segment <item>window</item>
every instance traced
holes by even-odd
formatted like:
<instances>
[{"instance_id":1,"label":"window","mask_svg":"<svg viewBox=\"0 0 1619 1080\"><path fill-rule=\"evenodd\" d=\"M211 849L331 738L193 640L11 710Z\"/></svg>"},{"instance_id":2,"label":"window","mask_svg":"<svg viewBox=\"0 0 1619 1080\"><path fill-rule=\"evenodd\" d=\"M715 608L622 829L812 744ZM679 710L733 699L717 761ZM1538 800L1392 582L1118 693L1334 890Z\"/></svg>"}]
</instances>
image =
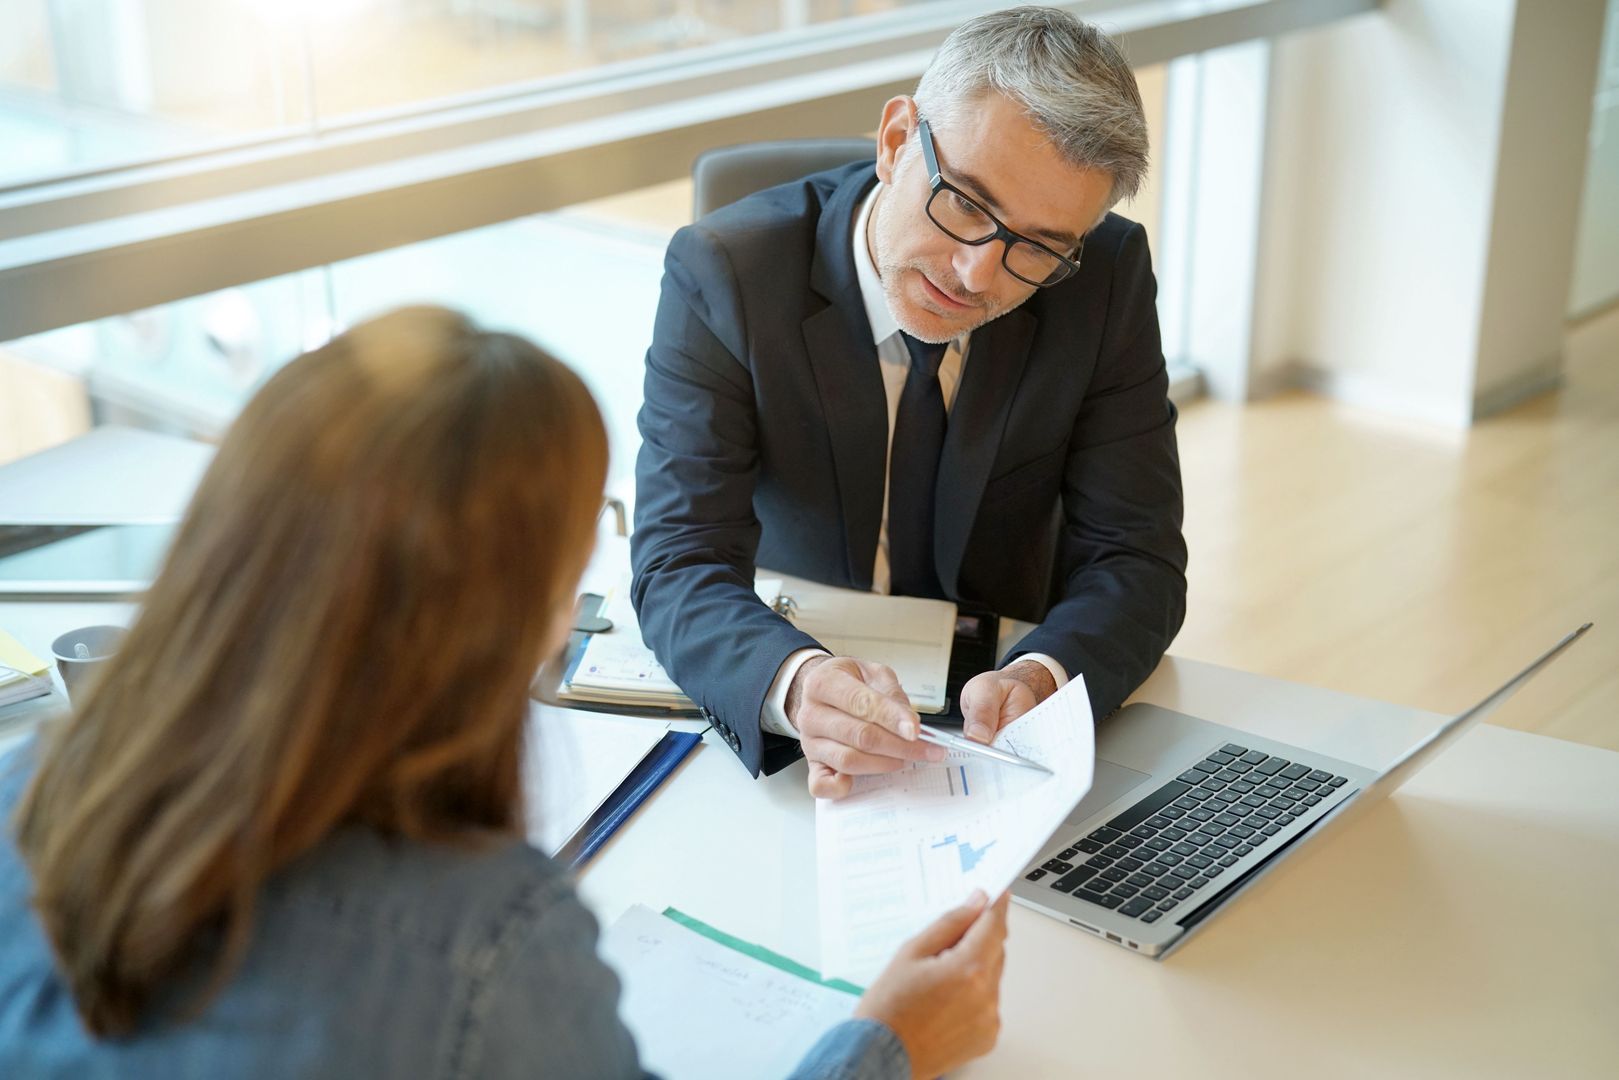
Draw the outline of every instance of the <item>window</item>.
<instances>
[{"instance_id":1,"label":"window","mask_svg":"<svg viewBox=\"0 0 1619 1080\"><path fill-rule=\"evenodd\" d=\"M540 339L587 374L606 403L615 443L615 484L624 479L663 243L690 206L678 183L702 148L760 138L867 130L887 94L907 91L949 29L986 5L940 0L910 6L789 0L780 6L680 2L648 22L644 8L593 7L586 51L573 56L564 25L513 29L532 8L523 0L400 3L368 0L260 4L259 0L83 0L58 6L59 0L0 0L24 47L0 42L0 126L33 124L36 164L55 154L80 164L78 176L0 185L0 379L81 377L96 420L126 419L201 433L218 431L272 367L367 313L404 300L444 301ZM1196 248L1191 154L1175 136L1197 95L1165 60L1326 21L1376 3L1324 5L1298 0L1139 0L1069 5L1121 34L1137 63L1158 153L1147 189L1123 212L1145 222L1153 241L1170 361L1185 340L1188 276L1176 273ZM116 99L62 88L118 86L130 40L109 15L92 27L73 21L87 11L116 9L168 27L161 47L200 34L206 65L186 73L147 57L149 93ZM604 292L585 272L555 277L534 252L575 245L580 266L597 257L623 260L623 297L607 332L592 334L541 306L553 296L561 313L587 313ZM404 77L334 31L329 43L319 35L369 11L372 40L447 42L439 68ZM270 76L288 65L239 53L255 35L213 31L289 20L304 30L287 44L269 27L253 48L304 56L303 82ZM559 42L553 66L495 59L516 40ZM91 169L104 146L150 154L190 147L176 158ZM98 81L73 82L78 46L100 56ZM653 207L651 231L625 225L637 204ZM701 16L708 31L662 34ZM465 44L486 26L489 56ZM196 90L213 78L221 89L212 102Z\"/></svg>"},{"instance_id":2,"label":"window","mask_svg":"<svg viewBox=\"0 0 1619 1080\"><path fill-rule=\"evenodd\" d=\"M0 140L10 151L0 163L0 183L26 181L293 135L498 94L533 89L601 68L656 68L676 53L723 51L750 39L778 37L809 27L892 12L930 0L522 0L0 0L0 22L8 31L0 46Z\"/></svg>"}]
</instances>

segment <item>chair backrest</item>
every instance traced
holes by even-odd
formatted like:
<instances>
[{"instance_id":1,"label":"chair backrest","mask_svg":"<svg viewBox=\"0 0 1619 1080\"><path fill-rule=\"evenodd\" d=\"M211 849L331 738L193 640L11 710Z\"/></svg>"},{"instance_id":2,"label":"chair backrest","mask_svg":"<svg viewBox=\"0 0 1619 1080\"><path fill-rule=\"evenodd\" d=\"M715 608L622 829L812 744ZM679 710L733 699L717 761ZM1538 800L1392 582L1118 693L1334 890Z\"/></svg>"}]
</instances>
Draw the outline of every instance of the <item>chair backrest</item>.
<instances>
[{"instance_id":1,"label":"chair backrest","mask_svg":"<svg viewBox=\"0 0 1619 1080\"><path fill-rule=\"evenodd\" d=\"M693 164L694 196L694 219L756 192L817 172L859 160L875 158L875 141L867 138L820 138L752 143L720 148L702 153Z\"/></svg>"}]
</instances>

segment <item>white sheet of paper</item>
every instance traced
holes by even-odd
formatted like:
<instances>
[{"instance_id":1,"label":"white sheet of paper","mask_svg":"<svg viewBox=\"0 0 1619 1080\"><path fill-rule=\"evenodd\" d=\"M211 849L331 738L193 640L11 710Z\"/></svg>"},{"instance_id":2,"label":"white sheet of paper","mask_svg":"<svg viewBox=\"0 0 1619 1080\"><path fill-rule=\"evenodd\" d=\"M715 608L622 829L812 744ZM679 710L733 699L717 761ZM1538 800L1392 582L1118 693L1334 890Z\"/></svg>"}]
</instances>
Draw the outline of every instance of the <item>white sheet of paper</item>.
<instances>
[{"instance_id":1,"label":"white sheet of paper","mask_svg":"<svg viewBox=\"0 0 1619 1080\"><path fill-rule=\"evenodd\" d=\"M669 730L669 723L546 706L531 705L524 769L529 841L550 856L556 853Z\"/></svg>"},{"instance_id":2,"label":"white sheet of paper","mask_svg":"<svg viewBox=\"0 0 1619 1080\"><path fill-rule=\"evenodd\" d=\"M825 1031L850 1016L858 998L817 984L735 951L641 905L635 905L607 930L598 947L603 959L616 970L624 986L619 1011L636 1040L643 1068L670 1080L746 1080L786 1076Z\"/></svg>"},{"instance_id":3,"label":"white sheet of paper","mask_svg":"<svg viewBox=\"0 0 1619 1080\"><path fill-rule=\"evenodd\" d=\"M998 734L992 744L1052 768L1050 776L953 751L939 766L919 763L897 773L857 778L852 793L842 800L817 800L816 834L822 973L864 985L885 965L900 944L979 887L993 899L1008 887L1091 786L1094 764L1094 725L1083 677L1077 678Z\"/></svg>"}]
</instances>

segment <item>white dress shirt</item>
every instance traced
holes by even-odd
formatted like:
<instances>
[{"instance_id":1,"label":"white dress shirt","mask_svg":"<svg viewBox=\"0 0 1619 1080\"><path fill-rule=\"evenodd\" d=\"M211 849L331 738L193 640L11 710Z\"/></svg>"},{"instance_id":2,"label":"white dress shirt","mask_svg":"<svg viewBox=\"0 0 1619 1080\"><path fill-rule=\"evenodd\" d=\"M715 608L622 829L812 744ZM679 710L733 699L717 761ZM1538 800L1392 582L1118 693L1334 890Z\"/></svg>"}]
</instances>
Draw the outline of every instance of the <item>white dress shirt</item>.
<instances>
[{"instance_id":1,"label":"white dress shirt","mask_svg":"<svg viewBox=\"0 0 1619 1080\"><path fill-rule=\"evenodd\" d=\"M853 255L863 304L871 327L886 396L890 460L894 425L900 399L912 362L886 296L866 240L870 213L884 185L880 181L862 204L855 220L852 238ZM830 655L823 649L805 648L791 653L783 662L767 694L761 716L761 727L768 732L798 737L785 712L787 694L800 667L813 656ZM937 371L946 412L951 410L969 352L970 334L961 334L949 344ZM891 587L888 530L888 481L886 464L883 509L873 572L872 592L888 595ZM1069 678L1058 661L1044 654L1028 653L1018 659L1036 660L1050 671L1059 689Z\"/></svg>"}]
</instances>

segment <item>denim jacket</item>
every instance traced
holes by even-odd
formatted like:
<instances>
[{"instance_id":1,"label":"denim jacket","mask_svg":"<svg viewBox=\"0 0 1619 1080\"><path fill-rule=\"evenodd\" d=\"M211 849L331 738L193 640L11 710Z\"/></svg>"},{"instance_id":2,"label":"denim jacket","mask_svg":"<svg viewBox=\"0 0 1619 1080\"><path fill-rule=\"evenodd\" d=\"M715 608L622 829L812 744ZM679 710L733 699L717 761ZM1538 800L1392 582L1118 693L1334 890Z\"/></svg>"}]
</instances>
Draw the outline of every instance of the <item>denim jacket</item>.
<instances>
[{"instance_id":1,"label":"denim jacket","mask_svg":"<svg viewBox=\"0 0 1619 1080\"><path fill-rule=\"evenodd\" d=\"M199 1017L184 1019L189 993L206 975L201 969L183 975L154 999L138 1030L129 1037L101 1040L87 1035L30 903L31 878L17 851L11 819L35 758L32 740L0 760L0 1077L571 1077L590 1078L645 1077L632 1037L617 1015L618 980L596 955L597 923L577 898L564 871L538 851L517 842L475 852L391 839L360 827L341 828L264 887L244 962ZM866 1080L910 1076L908 1056L892 1030L873 1020L851 1020L830 1029L802 1061L792 1076Z\"/></svg>"}]
</instances>

